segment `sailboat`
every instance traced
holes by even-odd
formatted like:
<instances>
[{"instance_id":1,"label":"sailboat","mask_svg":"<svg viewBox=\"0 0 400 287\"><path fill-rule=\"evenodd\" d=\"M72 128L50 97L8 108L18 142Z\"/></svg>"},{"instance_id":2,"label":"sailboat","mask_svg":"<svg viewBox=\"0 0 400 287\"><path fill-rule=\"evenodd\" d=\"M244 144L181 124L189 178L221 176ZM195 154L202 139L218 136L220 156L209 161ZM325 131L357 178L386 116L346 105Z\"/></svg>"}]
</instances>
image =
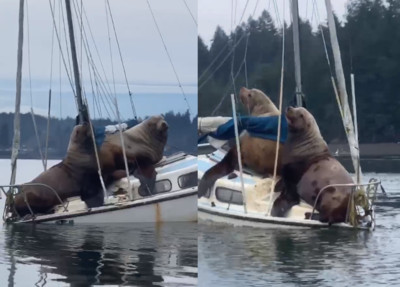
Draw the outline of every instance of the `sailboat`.
<instances>
[{"instance_id":1,"label":"sailboat","mask_svg":"<svg viewBox=\"0 0 400 287\"><path fill-rule=\"evenodd\" d=\"M341 184L324 186L319 192L318 196L331 187L338 186L345 186L352 190L350 202L354 202L356 192L362 192L368 200L368 210L364 210L356 204L347 208L346 222L331 225L317 220L316 206L312 206L301 200L299 204L295 205L282 217L271 216L271 212L274 201L278 198L280 192L275 189L275 177L263 178L249 170L243 170L240 160L239 134L236 129L236 145L238 149L239 169L228 175L217 180L214 185L204 197L198 198L199 220L243 226L259 227L263 228L273 226L296 228L312 227L319 228L345 228L367 230L373 230L375 226L374 202L381 182L372 178L369 183L361 184L361 170L359 162L358 145L358 140L354 135L354 130L357 130L357 126L353 124L348 104L340 58L339 49L330 1L326 0L327 13L331 39L334 48L335 62L339 88L336 94L352 155L357 180L355 184ZM298 19L298 0L292 0L293 30L294 56L295 61L296 103L299 107L303 106L304 97L301 86L301 78ZM206 171L224 158L226 151L221 148L210 152L210 145L200 144L199 149L198 163L199 169L199 181ZM198 129L200 134L216 130L220 124L230 119L222 117L209 117L207 118L199 118ZM234 95L231 97L234 122L237 122ZM357 220L350 220L350 215L353 211ZM282 68L281 87L281 98L283 85L283 70ZM282 28L284 34L284 24Z\"/></svg>"},{"instance_id":2,"label":"sailboat","mask_svg":"<svg viewBox=\"0 0 400 287\"><path fill-rule=\"evenodd\" d=\"M19 13L18 60L17 75L17 87L14 126L14 137L12 155L12 173L10 185L0 185L0 192L6 195L6 204L2 219L7 223L17 224L30 223L76 224L149 222L159 223L164 222L197 221L197 160L195 156L180 152L164 158L154 166L157 174L153 188L148 195L141 192L141 181L133 176L126 177L112 184L107 190L103 187L104 195L104 205L90 208L78 197L69 198L63 201L59 198L59 205L55 206L52 213L40 214L35 214L30 207L29 202L24 198L31 214L22 217L11 207L14 196L21 191L24 184L15 184L17 162L20 138L20 116L22 65L24 9L24 0L20 0ZM83 123L86 119L90 122L87 103L82 95L82 88L75 44L74 30L70 0L65 0L71 56L73 65L75 92L79 115L79 122ZM122 137L122 126L120 119L117 128ZM49 192L54 192L57 196L57 191L47 186ZM101 177L101 172L99 167L99 177ZM117 114L118 116L118 107L116 103ZM94 138L92 143L96 146ZM126 167L126 155L124 155ZM34 182L27 185L35 185Z\"/></svg>"}]
</instances>

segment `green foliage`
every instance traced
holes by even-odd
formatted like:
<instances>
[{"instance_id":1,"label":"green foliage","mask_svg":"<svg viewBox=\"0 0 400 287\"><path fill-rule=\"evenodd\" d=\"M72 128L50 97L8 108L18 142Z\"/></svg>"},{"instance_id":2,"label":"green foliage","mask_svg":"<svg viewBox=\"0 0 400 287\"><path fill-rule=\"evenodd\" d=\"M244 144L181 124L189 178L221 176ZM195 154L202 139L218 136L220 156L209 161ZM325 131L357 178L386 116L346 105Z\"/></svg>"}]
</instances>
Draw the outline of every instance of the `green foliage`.
<instances>
[{"instance_id":1,"label":"green foliage","mask_svg":"<svg viewBox=\"0 0 400 287\"><path fill-rule=\"evenodd\" d=\"M400 82L398 78L400 74L400 2L395 0L351 0L348 4L346 18L342 24L335 17L348 94L351 95L350 82L350 72L355 73L355 81L360 142L400 142L400 96ZM248 80L248 87L261 89L278 105L282 54L282 32L272 20L268 12L264 11L258 19L249 18L246 24L239 26L229 37L218 26L209 50L199 37L199 75L203 75L199 79L199 116L209 116L225 95L225 99L216 114L221 115L231 115L231 107L228 95L233 92L237 94L241 86L246 86L245 71L243 63L247 38L246 33L249 32L246 61ZM302 74L302 87L306 97L307 108L314 114L323 135L328 142L345 142L346 138L332 86L329 67L326 58L320 29L314 31L308 21L300 21L300 34ZM294 98L295 84L292 27L286 25L285 30L284 104L285 108ZM322 25L331 63L333 65L328 28ZM232 85L231 72L232 57L233 59L233 73L238 75L235 81L235 92ZM237 44L234 53L228 56L224 64L219 65L232 49L233 43ZM205 71L222 49L225 49L208 71Z\"/></svg>"}]
</instances>

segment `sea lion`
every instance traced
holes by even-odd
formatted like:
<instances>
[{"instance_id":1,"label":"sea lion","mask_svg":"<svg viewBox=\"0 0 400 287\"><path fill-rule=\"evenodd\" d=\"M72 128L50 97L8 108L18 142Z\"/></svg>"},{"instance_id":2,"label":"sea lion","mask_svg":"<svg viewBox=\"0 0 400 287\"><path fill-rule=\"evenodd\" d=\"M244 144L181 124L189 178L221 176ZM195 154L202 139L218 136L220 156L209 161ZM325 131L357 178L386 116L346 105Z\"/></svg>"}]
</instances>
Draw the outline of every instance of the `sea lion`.
<instances>
[{"instance_id":1,"label":"sea lion","mask_svg":"<svg viewBox=\"0 0 400 287\"><path fill-rule=\"evenodd\" d=\"M61 203L56 195L50 189L40 185L29 185L32 184L44 184L50 187L56 191L61 200L74 196L79 196L89 184L85 184L87 174L95 173L97 169L90 126L87 123L75 126L72 132L67 150L66 156L61 162L42 173L30 182L22 186L22 192L17 194L14 199L14 206L19 215L23 216L30 213L24 197L26 194L26 199L34 213L47 213L56 205ZM93 189L87 193L96 194Z\"/></svg>"},{"instance_id":2,"label":"sea lion","mask_svg":"<svg viewBox=\"0 0 400 287\"><path fill-rule=\"evenodd\" d=\"M247 132L243 132L240 136L240 142L241 154L243 166L252 170L261 175L265 176L273 173L276 147L276 141L254 137L250 136ZM243 106L247 108L251 116L260 117L275 116L280 114L273 102L261 91L257 89L249 89L242 87L240 91L240 99ZM207 190L212 187L217 180L222 177L227 175L237 168L238 162L236 145L228 151L228 152L222 160L211 168L206 171L199 183L198 190L198 196L200 197L206 194ZM278 175L280 170L280 163L281 153L279 153L278 162ZM280 150L283 146L280 142L279 146Z\"/></svg>"},{"instance_id":3,"label":"sea lion","mask_svg":"<svg viewBox=\"0 0 400 287\"><path fill-rule=\"evenodd\" d=\"M168 136L168 125L162 116L152 116L141 123L123 132L123 141L130 173L136 172L145 177L155 179L156 174L154 165L162 159L164 150ZM127 176L126 173L121 138L119 132L113 134L107 135L100 149L99 157L103 174L111 175L111 180L116 180Z\"/></svg>"},{"instance_id":4,"label":"sea lion","mask_svg":"<svg viewBox=\"0 0 400 287\"><path fill-rule=\"evenodd\" d=\"M289 107L286 112L286 117L288 124L288 137L283 150L282 167L282 175L284 183L284 190L274 203L272 213L273 216L283 216L294 205L299 203L300 198L313 206L321 189L332 184L349 184L354 182L346 170L330 153L328 147L321 134L317 124L312 114L302 107L297 108ZM319 221L331 223L344 222L346 218L347 208L351 189L347 187L330 187L320 195L315 209L319 212Z\"/></svg>"}]
</instances>

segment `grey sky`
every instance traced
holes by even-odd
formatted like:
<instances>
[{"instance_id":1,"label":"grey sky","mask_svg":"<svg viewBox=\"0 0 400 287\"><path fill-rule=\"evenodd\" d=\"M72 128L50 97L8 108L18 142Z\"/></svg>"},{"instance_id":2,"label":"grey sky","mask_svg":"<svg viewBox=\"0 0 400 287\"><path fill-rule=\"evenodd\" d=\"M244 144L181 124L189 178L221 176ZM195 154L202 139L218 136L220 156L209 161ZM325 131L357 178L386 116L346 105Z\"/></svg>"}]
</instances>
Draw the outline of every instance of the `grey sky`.
<instances>
[{"instance_id":1,"label":"grey sky","mask_svg":"<svg viewBox=\"0 0 400 287\"><path fill-rule=\"evenodd\" d=\"M254 16L258 17L263 10L267 10L276 22L277 16L282 19L284 14L285 21L290 22L291 17L290 12L290 4L289 0L250 0L245 10L247 0L199 0L198 10L199 26L199 34L207 45L209 45L216 29L217 25L221 26L227 34L238 24L243 14L243 21L247 21L249 17L255 11ZM316 13L313 13L313 6L314 0L299 0L299 11L300 17L309 19L314 25L316 22ZM346 5L349 0L331 0L334 12L342 19L346 11ZM326 17L325 0L315 0L320 20L325 21ZM236 17L232 17L232 2L233 4L233 16L236 9ZM278 13L276 13L274 3L276 3ZM256 8L257 1L258 3Z\"/></svg>"},{"instance_id":2,"label":"grey sky","mask_svg":"<svg viewBox=\"0 0 400 287\"><path fill-rule=\"evenodd\" d=\"M187 108L182 96L177 97L181 92L150 13L146 0L110 0L111 6L129 82L133 92L141 97L141 107L137 107L141 115L162 112L172 108L176 111L183 112ZM192 115L197 114L197 28L188 10L188 7L195 18L197 14L197 0L185 0L188 6L181 0L149 0L181 82L191 104ZM29 9L30 55L34 107L40 114L45 112L47 104L47 92L49 88L52 33L52 19L48 0L27 0ZM19 0L1 0L0 5L0 37L2 43L0 49L0 111L12 110L14 105L16 67L17 57L18 11ZM112 89L112 73L107 28L105 0L83 0L98 49L107 75L108 81ZM117 93L128 94L110 20L109 21L112 43L113 59ZM28 72L28 40L27 25L25 25L24 45L23 88L23 111L30 107ZM53 73L53 93L57 97L60 76L58 44L55 39L54 48ZM91 89L85 53L83 59L83 81L87 93ZM64 114L72 115L75 111L72 96L65 95L63 103L73 104L67 107ZM62 66L62 92L72 92L67 77ZM78 54L80 59L80 33L78 24L75 20L75 31ZM102 70L92 42L91 50L98 69ZM121 97L122 111L129 105L128 97ZM63 31L59 31L62 39L65 57L67 56ZM59 3L64 1L56 0L56 18L58 19ZM151 94L164 94L165 98L156 97L152 100ZM60 104L54 100L54 109L58 110ZM172 100L167 99L168 94L175 95ZM80 3L80 0L70 1Z\"/></svg>"}]
</instances>

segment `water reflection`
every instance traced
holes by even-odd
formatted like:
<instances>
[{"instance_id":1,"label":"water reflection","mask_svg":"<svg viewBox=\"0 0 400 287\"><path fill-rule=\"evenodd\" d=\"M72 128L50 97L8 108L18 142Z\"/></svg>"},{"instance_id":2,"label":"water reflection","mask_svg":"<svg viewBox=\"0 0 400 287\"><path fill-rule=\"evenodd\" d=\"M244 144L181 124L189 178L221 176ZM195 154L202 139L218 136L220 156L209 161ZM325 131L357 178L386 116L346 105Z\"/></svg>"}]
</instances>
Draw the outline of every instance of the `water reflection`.
<instances>
[{"instance_id":1,"label":"water reflection","mask_svg":"<svg viewBox=\"0 0 400 287\"><path fill-rule=\"evenodd\" d=\"M224 280L223 286L235 285L244 280L243 274L251 280L250 285L264 282L285 284L296 283L318 284L328 279L329 273L324 271L327 267L348 272L357 272L359 261L365 257L367 252L364 248L372 234L367 232L355 232L348 230L324 230L302 229L292 230L271 228L271 229L237 228L204 224L200 225L199 252L199 286L207 286ZM211 281L202 282L203 278L213 273L215 277L211 276ZM218 249L218 256L213 259L214 254ZM324 277L320 275L326 273Z\"/></svg>"},{"instance_id":2,"label":"water reflection","mask_svg":"<svg viewBox=\"0 0 400 287\"><path fill-rule=\"evenodd\" d=\"M15 277L24 276L17 270L24 265L40 265L38 279L35 286L44 286L48 283L45 277L49 274L55 274L59 276L54 280L78 286L87 286L95 284L102 284L146 286L156 286L165 285L171 282L184 282L189 285L197 285L197 224L187 223L158 225L148 224L79 227L75 226L37 226L25 225L4 227L3 232L5 239L5 252L9 267L9 286L14 286Z\"/></svg>"}]
</instances>

